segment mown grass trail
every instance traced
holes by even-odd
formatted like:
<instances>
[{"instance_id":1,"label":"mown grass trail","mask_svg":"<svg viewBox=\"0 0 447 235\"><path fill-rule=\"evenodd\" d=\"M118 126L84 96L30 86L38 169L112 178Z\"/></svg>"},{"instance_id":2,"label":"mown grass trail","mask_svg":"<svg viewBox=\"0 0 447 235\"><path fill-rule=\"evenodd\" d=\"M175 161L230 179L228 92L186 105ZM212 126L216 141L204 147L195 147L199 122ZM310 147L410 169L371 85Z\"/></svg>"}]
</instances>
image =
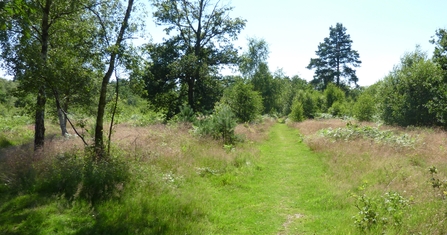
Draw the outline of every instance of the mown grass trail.
<instances>
[{"instance_id":1,"label":"mown grass trail","mask_svg":"<svg viewBox=\"0 0 447 235\"><path fill-rule=\"evenodd\" d=\"M214 214L210 221L217 226L216 232L222 234L346 234L352 231L352 219L352 205L348 205L345 201L347 193L337 194L336 185L328 182L327 170L321 158L310 150L302 141L298 131L283 124L277 124L272 127L269 139L259 145L261 155L250 175L244 174L235 177L228 186L219 188L212 195L218 202L213 206Z\"/></svg>"}]
</instances>

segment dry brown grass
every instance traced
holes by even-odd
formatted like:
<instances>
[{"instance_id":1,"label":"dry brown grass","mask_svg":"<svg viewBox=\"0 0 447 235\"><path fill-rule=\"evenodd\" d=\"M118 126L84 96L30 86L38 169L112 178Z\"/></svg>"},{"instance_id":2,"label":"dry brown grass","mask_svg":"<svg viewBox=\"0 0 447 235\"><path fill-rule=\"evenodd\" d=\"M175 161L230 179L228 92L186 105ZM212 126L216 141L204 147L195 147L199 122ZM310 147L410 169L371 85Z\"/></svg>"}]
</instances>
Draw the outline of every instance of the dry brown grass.
<instances>
[{"instance_id":1,"label":"dry brown grass","mask_svg":"<svg viewBox=\"0 0 447 235\"><path fill-rule=\"evenodd\" d=\"M329 128L329 127L334 128L342 127L346 126L346 122L342 121L338 119L328 119L318 120L310 119L303 122L299 122L289 123L288 125L293 127L299 129L302 134L306 136L311 135L315 133L319 130Z\"/></svg>"},{"instance_id":2,"label":"dry brown grass","mask_svg":"<svg viewBox=\"0 0 447 235\"><path fill-rule=\"evenodd\" d=\"M267 118L261 123L257 123L248 125L249 124L240 124L236 127L235 132L236 135L240 135L245 136L245 137L248 141L257 142L264 140L267 136L269 130L272 125L276 123L275 119Z\"/></svg>"},{"instance_id":3,"label":"dry brown grass","mask_svg":"<svg viewBox=\"0 0 447 235\"><path fill-rule=\"evenodd\" d=\"M161 125L154 125L143 127L137 127L125 125L118 125L113 136L114 142L120 150L124 152L127 157L150 162L164 168L168 169L177 173L186 174L195 168L210 165L216 165L213 167L219 167L233 161L244 151L255 152L256 150L249 147L250 143L259 141L266 138L268 129L274 122L271 120L267 120L261 124L247 125L238 125L235 130L236 134L244 136L249 145L237 145L233 151L229 151L223 147L222 141L208 138L193 136L192 129L190 125L177 125L173 126Z\"/></svg>"},{"instance_id":4,"label":"dry brown grass","mask_svg":"<svg viewBox=\"0 0 447 235\"><path fill-rule=\"evenodd\" d=\"M386 192L393 191L412 199L411 213L405 215L408 219L405 223L416 231L423 231L428 234L444 234L447 229L447 223L445 197L442 190L434 189L431 184L432 176L427 168L434 166L438 169L438 173L434 177L441 180L447 180L447 132L439 129L421 128L404 128L384 126L380 128L392 130L396 133L404 133L417 138L417 142L411 147L399 147L377 143L371 140L361 139L346 141L342 140L336 141L323 137L316 132L321 129L330 127L335 128L346 126L346 122L341 120L309 120L293 125L306 136L305 141L313 151L320 152L329 169L328 181L336 184L341 192L361 194L365 193L370 196L380 197ZM373 123L361 123L361 125L377 126ZM367 185L364 190L359 189L362 185Z\"/></svg>"},{"instance_id":5,"label":"dry brown grass","mask_svg":"<svg viewBox=\"0 0 447 235\"><path fill-rule=\"evenodd\" d=\"M123 124L117 125L112 136L112 154L122 156L141 165L155 167L158 171L180 175L197 174L197 168L204 168L222 171L230 164L236 164L237 158L251 157L256 158L258 149L252 147L254 143L267 137L269 127L274 123L271 119L262 123L251 125L239 125L236 129L236 134L245 136L245 143L238 144L232 149L224 148L222 141L209 138L198 137L193 134L191 125L167 125L157 124L143 127L139 127ZM47 137L44 150L38 154L34 153L32 143L16 147L5 148L0 151L0 180L11 184L20 185L19 179L32 169L36 171L45 171L54 159L62 154L69 152L78 152L72 156L79 156L79 150L81 155L84 148L83 143L79 137L73 136L67 139L54 134Z\"/></svg>"},{"instance_id":6,"label":"dry brown grass","mask_svg":"<svg viewBox=\"0 0 447 235\"><path fill-rule=\"evenodd\" d=\"M446 217L437 212L436 206L442 205L442 192L433 189L430 182L431 176L428 170L429 166L436 166L439 173L435 176L441 180L447 180L447 132L438 129L418 128L399 128L382 125L381 129L390 129L398 133L404 132L419 139L413 147L399 147L377 143L371 140L361 139L346 141L342 140L336 141L317 135L318 130L330 127L335 128L346 126L346 122L341 120L309 120L294 125L305 137L306 142L312 150L321 153L330 170L329 180L338 184L343 192L358 192L359 187L366 182L368 186L365 192L377 195L381 195L388 191L396 191L409 198L413 198L415 213L427 213L423 219L429 223L442 224ZM377 126L372 123L360 123L360 125ZM442 229L446 229L446 225L441 225ZM425 205L430 205L436 208L431 208ZM435 229L428 233L439 231Z\"/></svg>"}]
</instances>

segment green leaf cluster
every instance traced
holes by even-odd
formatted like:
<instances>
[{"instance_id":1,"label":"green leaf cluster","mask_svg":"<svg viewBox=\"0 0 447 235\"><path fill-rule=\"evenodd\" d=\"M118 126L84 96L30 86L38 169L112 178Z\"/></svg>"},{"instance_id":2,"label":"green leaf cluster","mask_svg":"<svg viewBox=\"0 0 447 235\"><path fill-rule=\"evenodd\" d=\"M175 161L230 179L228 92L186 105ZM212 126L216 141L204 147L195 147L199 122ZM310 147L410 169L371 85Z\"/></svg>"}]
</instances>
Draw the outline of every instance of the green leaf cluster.
<instances>
[{"instance_id":1,"label":"green leaf cluster","mask_svg":"<svg viewBox=\"0 0 447 235\"><path fill-rule=\"evenodd\" d=\"M446 122L439 117L444 115L445 111L439 109L438 105L447 90L442 76L443 72L438 65L428 58L426 54L418 48L413 52L408 53L403 56L400 64L393 69L384 79L380 84L379 90L381 117L385 123L390 124L404 126L424 126L441 125Z\"/></svg>"},{"instance_id":2,"label":"green leaf cluster","mask_svg":"<svg viewBox=\"0 0 447 235\"><path fill-rule=\"evenodd\" d=\"M220 139L226 144L232 144L236 141L236 137L234 131L237 124L236 120L237 120L234 114L229 106L225 104L219 104L219 102L216 106L212 115L208 116L201 120L196 124L195 131L196 134L206 136L210 136L216 139Z\"/></svg>"},{"instance_id":3,"label":"green leaf cluster","mask_svg":"<svg viewBox=\"0 0 447 235\"><path fill-rule=\"evenodd\" d=\"M251 122L256 120L258 116L260 116L263 110L262 98L258 91L254 91L253 84L247 83L241 80L238 80L230 87L226 89L222 98L221 102L228 105L232 111L235 115L239 122L245 123L246 122Z\"/></svg>"}]
</instances>

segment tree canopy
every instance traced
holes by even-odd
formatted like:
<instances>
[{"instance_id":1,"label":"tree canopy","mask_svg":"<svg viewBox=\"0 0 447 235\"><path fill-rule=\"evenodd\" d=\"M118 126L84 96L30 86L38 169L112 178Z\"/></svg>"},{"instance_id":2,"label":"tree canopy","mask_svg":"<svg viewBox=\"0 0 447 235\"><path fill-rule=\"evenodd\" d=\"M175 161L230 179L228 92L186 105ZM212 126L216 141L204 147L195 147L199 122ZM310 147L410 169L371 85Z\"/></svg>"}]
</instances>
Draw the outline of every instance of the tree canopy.
<instances>
[{"instance_id":1,"label":"tree canopy","mask_svg":"<svg viewBox=\"0 0 447 235\"><path fill-rule=\"evenodd\" d=\"M433 61L440 65L443 70L447 72L447 29L438 29L436 32L436 37L431 37L433 38L429 41L436 46L435 47L433 54Z\"/></svg>"},{"instance_id":2,"label":"tree canopy","mask_svg":"<svg viewBox=\"0 0 447 235\"><path fill-rule=\"evenodd\" d=\"M236 39L241 31L245 26L246 21L240 18L230 18L229 13L233 8L229 6L222 6L218 0L215 4L210 0L181 0L177 1L167 0L156 0L152 3L156 10L153 15L157 24L165 27L165 32L172 37L166 40L166 44L171 44L175 45L174 49L178 51L178 56L170 66L170 75L173 80L177 80L186 85L189 105L195 110L199 109L197 100L198 86L204 78L223 65L235 64L237 61L237 52L231 41Z\"/></svg>"},{"instance_id":3,"label":"tree canopy","mask_svg":"<svg viewBox=\"0 0 447 235\"><path fill-rule=\"evenodd\" d=\"M356 75L355 67L359 67L361 63L359 59L359 53L351 48L352 41L349 34L346 33L346 28L341 23L337 23L335 27L329 27L330 33L329 37L324 38L324 42L320 43L316 52L317 58L312 58L307 68L310 69L315 69L315 73L314 78L311 82L319 89L325 89L330 82L334 82L337 86L354 84L357 85L358 79ZM346 78L343 81L342 78Z\"/></svg>"}]
</instances>

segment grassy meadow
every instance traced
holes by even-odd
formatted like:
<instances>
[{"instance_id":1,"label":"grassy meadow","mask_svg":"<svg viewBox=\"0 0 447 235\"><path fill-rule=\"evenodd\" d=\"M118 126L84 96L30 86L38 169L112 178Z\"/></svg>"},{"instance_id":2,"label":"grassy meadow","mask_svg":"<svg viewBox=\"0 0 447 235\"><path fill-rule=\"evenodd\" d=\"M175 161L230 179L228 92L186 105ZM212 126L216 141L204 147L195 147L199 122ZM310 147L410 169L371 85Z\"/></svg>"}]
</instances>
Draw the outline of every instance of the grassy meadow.
<instances>
[{"instance_id":1,"label":"grassy meadow","mask_svg":"<svg viewBox=\"0 0 447 235\"><path fill-rule=\"evenodd\" d=\"M59 137L55 126L50 127L45 152L32 154L32 131L28 122L17 119L14 127L1 130L2 147L0 151L0 234L445 234L447 230L447 214L446 193L447 165L445 161L447 132L435 129L409 128L404 129L378 125L374 123L360 123L334 119L309 120L298 123L282 123L269 117L256 124L239 124L235 131L240 141L232 145L210 138L198 136L192 124L156 124L141 126L123 122L116 127L112 136L112 157L101 167L95 168L88 164L88 152L79 139L73 136L66 138Z\"/></svg>"}]
</instances>

